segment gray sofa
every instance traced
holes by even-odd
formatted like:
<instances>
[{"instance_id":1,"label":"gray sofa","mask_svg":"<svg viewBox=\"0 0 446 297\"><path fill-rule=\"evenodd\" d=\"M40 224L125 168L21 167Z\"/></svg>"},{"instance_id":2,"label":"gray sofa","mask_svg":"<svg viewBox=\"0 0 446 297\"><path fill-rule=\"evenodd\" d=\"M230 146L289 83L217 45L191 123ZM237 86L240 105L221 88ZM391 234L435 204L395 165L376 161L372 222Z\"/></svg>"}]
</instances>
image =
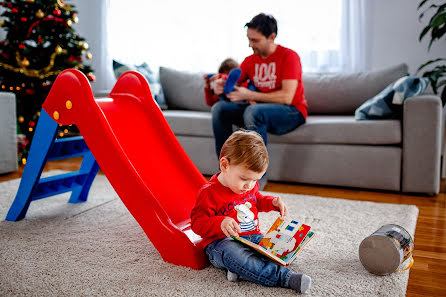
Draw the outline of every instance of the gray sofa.
<instances>
[{"instance_id":1,"label":"gray sofa","mask_svg":"<svg viewBox=\"0 0 446 297\"><path fill-rule=\"evenodd\" d=\"M14 93L4 92L0 92L0 174L16 171L18 168L17 143L16 109L16 99Z\"/></svg>"},{"instance_id":2,"label":"gray sofa","mask_svg":"<svg viewBox=\"0 0 446 297\"><path fill-rule=\"evenodd\" d=\"M292 132L281 136L268 135L268 149L270 156L268 180L395 191L433 195L439 193L441 153L442 145L442 105L439 96L425 95L409 98L404 101L403 120L376 120L358 121L354 119L354 112L363 102L377 94L391 83L408 73L407 65L403 64L384 69L365 73L343 74L304 74L305 95L309 106L309 115L305 124ZM202 74L179 71L161 66L160 71L160 80L168 107L163 113L173 131L189 156L203 174L211 175L218 171L218 163L215 151L210 109L205 103L203 89Z\"/></svg>"}]
</instances>

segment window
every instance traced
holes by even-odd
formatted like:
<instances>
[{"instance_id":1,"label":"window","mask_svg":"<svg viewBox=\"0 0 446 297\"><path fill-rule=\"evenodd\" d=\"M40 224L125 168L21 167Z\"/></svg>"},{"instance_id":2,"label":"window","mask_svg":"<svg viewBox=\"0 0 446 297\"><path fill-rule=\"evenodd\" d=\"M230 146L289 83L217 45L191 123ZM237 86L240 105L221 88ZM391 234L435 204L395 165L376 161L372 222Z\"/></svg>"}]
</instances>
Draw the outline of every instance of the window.
<instances>
[{"instance_id":1,"label":"window","mask_svg":"<svg viewBox=\"0 0 446 297\"><path fill-rule=\"evenodd\" d=\"M113 58L128 63L138 63L147 62L154 70L159 66L166 66L180 70L216 72L221 61L228 57L233 57L239 62L252 53L249 47L244 26L252 17L261 12L271 14L278 20L278 30L277 43L294 50L300 55L304 72L324 72L340 70L340 53L342 0L298 1L280 1L273 3L265 0L247 1L228 0L224 2L212 3L203 0L191 1L158 1L126 0L127 1L111 0L110 22L109 33L110 51Z\"/></svg>"}]
</instances>

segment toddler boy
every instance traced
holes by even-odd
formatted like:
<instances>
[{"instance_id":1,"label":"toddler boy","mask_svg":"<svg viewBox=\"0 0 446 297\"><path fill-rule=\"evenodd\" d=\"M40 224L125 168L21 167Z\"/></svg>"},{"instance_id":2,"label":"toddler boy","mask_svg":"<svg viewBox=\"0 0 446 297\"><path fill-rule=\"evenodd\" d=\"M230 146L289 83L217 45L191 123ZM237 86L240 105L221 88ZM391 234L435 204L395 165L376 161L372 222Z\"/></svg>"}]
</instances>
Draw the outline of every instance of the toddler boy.
<instances>
[{"instance_id":1,"label":"toddler boy","mask_svg":"<svg viewBox=\"0 0 446 297\"><path fill-rule=\"evenodd\" d=\"M258 212L276 210L283 216L287 214L287 207L280 197L264 196L259 192L259 186L257 182L266 171L269 163L268 154L262 138L259 134L253 131L236 131L227 139L222 148L219 159L221 172L214 175L199 191L196 203L191 214L192 230L203 238L206 253L212 265L218 268L227 270L228 280L233 281L237 280L239 276L244 279L261 285L291 288L300 293L305 293L311 288L311 278L304 274L298 274L285 267L277 265L266 258L256 253L252 249L233 239L229 236L239 236L258 244L263 237L259 228Z\"/></svg>"}]
</instances>

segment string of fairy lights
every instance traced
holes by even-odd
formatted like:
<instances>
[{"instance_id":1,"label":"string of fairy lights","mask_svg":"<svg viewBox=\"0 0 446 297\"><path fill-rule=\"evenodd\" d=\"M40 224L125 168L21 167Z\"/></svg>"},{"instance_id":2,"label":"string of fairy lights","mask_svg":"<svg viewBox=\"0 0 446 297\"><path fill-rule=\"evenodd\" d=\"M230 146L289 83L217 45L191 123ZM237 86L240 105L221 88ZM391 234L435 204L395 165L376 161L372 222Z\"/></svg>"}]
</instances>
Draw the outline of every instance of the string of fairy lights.
<instances>
[{"instance_id":1,"label":"string of fairy lights","mask_svg":"<svg viewBox=\"0 0 446 297\"><path fill-rule=\"evenodd\" d=\"M81 64L83 55L88 59L92 59L92 54L88 52L89 46L87 42L78 39L73 33L65 50L61 44L56 44L52 52L48 53L49 59L47 65L41 65L41 60L38 61L39 67L33 67L32 62L36 56L27 56L31 51L25 51L30 44L24 41L32 40L33 44L39 46L43 44L48 36L40 36L38 32L39 26L47 26L49 21L52 27L54 24L62 28L68 28L79 21L79 19L75 12L71 12L72 6L67 4L61 0L56 0L56 2L49 4L45 7L29 14L18 15L23 7L13 3L13 1L2 1L1 5L10 10L14 19L21 26L28 26L26 32L26 38L17 45L17 40L9 41L9 48L16 47L16 50L8 53L2 52L0 54L4 61L0 61L0 69L30 78L23 81L16 79L2 79L0 86L0 91L10 91L18 94L31 95L35 95L37 89L48 91L57 75L65 69L55 68L58 57L62 55L68 62L69 68L73 68L83 71L90 81L94 81L96 76L87 68ZM34 131L38 117L40 116L40 111L37 111L33 117L28 120L22 115L18 115L17 122L27 126L26 130L31 133ZM27 148L29 141L19 137L19 151L21 148L25 155L28 153ZM70 132L69 126L61 127L58 137L62 137ZM0 21L0 27L11 26L16 26L2 18ZM24 7L32 10L30 6L36 2L36 0L26 0L29 4L24 3ZM69 51L73 49L73 45L76 49L73 51L81 54L75 54L70 55ZM26 158L21 158L21 163L26 165ZM55 39L50 39L52 44ZM5 45L4 41L1 45Z\"/></svg>"}]
</instances>

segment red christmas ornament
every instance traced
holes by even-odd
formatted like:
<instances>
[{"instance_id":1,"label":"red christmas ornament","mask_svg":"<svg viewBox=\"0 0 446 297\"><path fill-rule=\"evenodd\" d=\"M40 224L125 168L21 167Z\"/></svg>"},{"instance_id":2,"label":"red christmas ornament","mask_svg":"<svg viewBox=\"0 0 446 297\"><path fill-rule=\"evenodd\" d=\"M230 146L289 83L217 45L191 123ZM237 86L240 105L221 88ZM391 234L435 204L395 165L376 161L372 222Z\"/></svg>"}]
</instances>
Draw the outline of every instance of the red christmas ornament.
<instances>
[{"instance_id":1,"label":"red christmas ornament","mask_svg":"<svg viewBox=\"0 0 446 297\"><path fill-rule=\"evenodd\" d=\"M53 12L54 15L60 16L61 14L61 10L59 9L55 9Z\"/></svg>"},{"instance_id":2,"label":"red christmas ornament","mask_svg":"<svg viewBox=\"0 0 446 297\"><path fill-rule=\"evenodd\" d=\"M27 20L27 18L25 17L21 17L21 21L26 22Z\"/></svg>"},{"instance_id":3,"label":"red christmas ornament","mask_svg":"<svg viewBox=\"0 0 446 297\"><path fill-rule=\"evenodd\" d=\"M42 39L41 37L37 39L38 44L42 44L44 40L43 41L43 37Z\"/></svg>"},{"instance_id":4,"label":"red christmas ornament","mask_svg":"<svg viewBox=\"0 0 446 297\"><path fill-rule=\"evenodd\" d=\"M34 127L36 125L34 121L30 121L29 124L30 127Z\"/></svg>"},{"instance_id":5,"label":"red christmas ornament","mask_svg":"<svg viewBox=\"0 0 446 297\"><path fill-rule=\"evenodd\" d=\"M19 47L21 49L25 49L25 45L24 44L20 44Z\"/></svg>"},{"instance_id":6,"label":"red christmas ornament","mask_svg":"<svg viewBox=\"0 0 446 297\"><path fill-rule=\"evenodd\" d=\"M96 78L95 75L94 75L90 73L87 75L87 77L89 80L90 81L95 81Z\"/></svg>"},{"instance_id":7,"label":"red christmas ornament","mask_svg":"<svg viewBox=\"0 0 446 297\"><path fill-rule=\"evenodd\" d=\"M11 10L13 13L17 13L18 12L17 8L12 8L12 10Z\"/></svg>"}]
</instances>

